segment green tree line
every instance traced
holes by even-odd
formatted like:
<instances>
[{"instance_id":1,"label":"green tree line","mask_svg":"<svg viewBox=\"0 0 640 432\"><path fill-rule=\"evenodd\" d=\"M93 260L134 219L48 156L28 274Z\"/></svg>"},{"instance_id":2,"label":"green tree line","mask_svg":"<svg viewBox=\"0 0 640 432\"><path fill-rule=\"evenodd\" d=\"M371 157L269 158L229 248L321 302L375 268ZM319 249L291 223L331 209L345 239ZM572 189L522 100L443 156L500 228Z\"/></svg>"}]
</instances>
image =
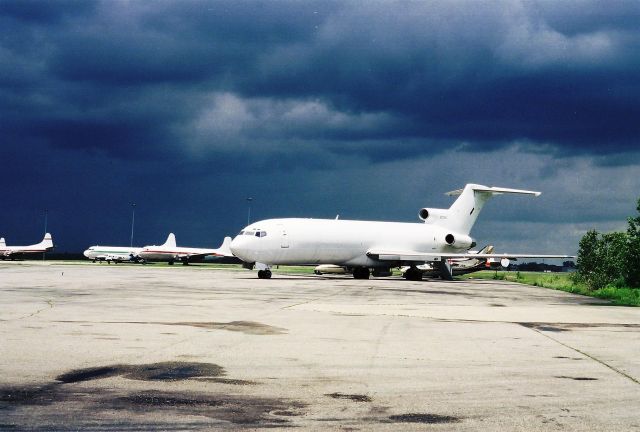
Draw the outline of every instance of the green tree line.
<instances>
[{"instance_id":1,"label":"green tree line","mask_svg":"<svg viewBox=\"0 0 640 432\"><path fill-rule=\"evenodd\" d=\"M626 232L599 233L595 230L588 231L582 238L579 244L577 263L576 281L584 283L590 290L597 290L608 286L640 288L640 198L637 204L638 216L627 218L628 226Z\"/></svg>"}]
</instances>

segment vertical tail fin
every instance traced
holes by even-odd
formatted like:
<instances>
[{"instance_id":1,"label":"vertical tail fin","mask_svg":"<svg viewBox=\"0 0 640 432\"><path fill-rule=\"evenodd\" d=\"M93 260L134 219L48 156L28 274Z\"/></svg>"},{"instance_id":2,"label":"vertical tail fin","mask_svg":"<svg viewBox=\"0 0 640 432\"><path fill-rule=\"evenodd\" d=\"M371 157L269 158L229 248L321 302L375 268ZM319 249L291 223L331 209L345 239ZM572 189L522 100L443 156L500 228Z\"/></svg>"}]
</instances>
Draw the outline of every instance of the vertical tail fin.
<instances>
[{"instance_id":1,"label":"vertical tail fin","mask_svg":"<svg viewBox=\"0 0 640 432\"><path fill-rule=\"evenodd\" d=\"M225 256L233 256L233 255L230 249L230 246L232 239L231 237L225 237L223 242L221 246L218 249L219 253Z\"/></svg>"},{"instance_id":2,"label":"vertical tail fin","mask_svg":"<svg viewBox=\"0 0 640 432\"><path fill-rule=\"evenodd\" d=\"M168 236L166 241L162 246L169 248L176 248L176 241L174 233L170 233Z\"/></svg>"},{"instance_id":3,"label":"vertical tail fin","mask_svg":"<svg viewBox=\"0 0 640 432\"><path fill-rule=\"evenodd\" d=\"M5 238L0 238L0 247L6 247L6 245Z\"/></svg>"},{"instance_id":4,"label":"vertical tail fin","mask_svg":"<svg viewBox=\"0 0 640 432\"><path fill-rule=\"evenodd\" d=\"M49 249L54 247L53 240L52 242L52 237L50 233L46 233L43 239L40 243L39 245L46 249Z\"/></svg>"},{"instance_id":5,"label":"vertical tail fin","mask_svg":"<svg viewBox=\"0 0 640 432\"><path fill-rule=\"evenodd\" d=\"M485 203L493 196L509 193L514 194L521 194L539 196L541 192L494 187L490 187L474 184L468 184L462 189L448 192L447 195L454 196L458 195L458 197L448 210L434 209L431 213L428 209L421 210L421 214L428 215L432 213L440 218L423 218L426 223L432 223L450 229L455 232L461 234L468 235ZM424 213L423 213L423 210L428 210Z\"/></svg>"}]
</instances>

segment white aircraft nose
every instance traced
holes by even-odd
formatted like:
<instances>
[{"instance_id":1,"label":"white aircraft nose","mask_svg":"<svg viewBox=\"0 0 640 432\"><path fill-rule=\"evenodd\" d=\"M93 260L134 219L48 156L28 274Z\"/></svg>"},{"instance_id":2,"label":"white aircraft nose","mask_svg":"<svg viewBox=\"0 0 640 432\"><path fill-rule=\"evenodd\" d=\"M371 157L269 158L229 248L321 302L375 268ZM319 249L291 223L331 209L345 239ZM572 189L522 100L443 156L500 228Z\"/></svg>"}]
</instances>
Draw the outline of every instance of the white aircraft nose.
<instances>
[{"instance_id":1,"label":"white aircraft nose","mask_svg":"<svg viewBox=\"0 0 640 432\"><path fill-rule=\"evenodd\" d=\"M83 253L84 256L88 258L89 258L89 250L85 250Z\"/></svg>"},{"instance_id":2,"label":"white aircraft nose","mask_svg":"<svg viewBox=\"0 0 640 432\"><path fill-rule=\"evenodd\" d=\"M230 245L230 249L233 255L234 255L242 260L247 262L252 261L248 255L249 249L247 246L247 241L241 236L236 236L232 241Z\"/></svg>"}]
</instances>

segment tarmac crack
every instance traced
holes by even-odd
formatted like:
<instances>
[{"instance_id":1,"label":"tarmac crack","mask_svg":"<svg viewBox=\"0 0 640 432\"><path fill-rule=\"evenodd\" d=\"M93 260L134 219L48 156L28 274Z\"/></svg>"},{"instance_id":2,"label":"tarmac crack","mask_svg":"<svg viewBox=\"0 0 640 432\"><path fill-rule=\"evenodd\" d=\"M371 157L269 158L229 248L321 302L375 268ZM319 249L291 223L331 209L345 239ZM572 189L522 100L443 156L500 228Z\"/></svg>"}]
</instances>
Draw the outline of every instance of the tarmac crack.
<instances>
[{"instance_id":1,"label":"tarmac crack","mask_svg":"<svg viewBox=\"0 0 640 432\"><path fill-rule=\"evenodd\" d=\"M572 350L594 361L624 377L636 384L640 385L640 381L632 376L619 369L592 355L579 349L562 342L555 338L535 328L528 326L522 325L525 327L555 342L560 345Z\"/></svg>"},{"instance_id":2,"label":"tarmac crack","mask_svg":"<svg viewBox=\"0 0 640 432\"><path fill-rule=\"evenodd\" d=\"M37 310L28 315L25 315L21 317L15 319L16 321L30 318L35 316L46 310L52 309L54 306L53 300L49 299L45 299L45 303L46 302L48 306ZM8 320L6 321L10 321L12 320Z\"/></svg>"}]
</instances>

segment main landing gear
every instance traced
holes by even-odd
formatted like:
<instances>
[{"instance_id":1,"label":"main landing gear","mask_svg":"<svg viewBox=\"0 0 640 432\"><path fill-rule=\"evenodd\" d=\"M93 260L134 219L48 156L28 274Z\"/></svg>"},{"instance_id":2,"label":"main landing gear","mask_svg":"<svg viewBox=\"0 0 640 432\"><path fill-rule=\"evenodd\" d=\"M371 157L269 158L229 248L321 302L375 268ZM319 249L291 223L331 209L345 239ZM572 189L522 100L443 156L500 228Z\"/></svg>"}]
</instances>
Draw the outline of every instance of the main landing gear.
<instances>
[{"instance_id":1,"label":"main landing gear","mask_svg":"<svg viewBox=\"0 0 640 432\"><path fill-rule=\"evenodd\" d=\"M354 279L369 279L370 275L370 270L366 267L357 267L353 269L353 275Z\"/></svg>"},{"instance_id":2,"label":"main landing gear","mask_svg":"<svg viewBox=\"0 0 640 432\"><path fill-rule=\"evenodd\" d=\"M406 270L404 274L404 278L411 281L418 281L422 280L423 274L420 270L413 266Z\"/></svg>"},{"instance_id":3,"label":"main landing gear","mask_svg":"<svg viewBox=\"0 0 640 432\"><path fill-rule=\"evenodd\" d=\"M270 279L272 275L272 274L270 270L266 269L267 270L259 270L257 274L258 274L258 278L263 279Z\"/></svg>"}]
</instances>

